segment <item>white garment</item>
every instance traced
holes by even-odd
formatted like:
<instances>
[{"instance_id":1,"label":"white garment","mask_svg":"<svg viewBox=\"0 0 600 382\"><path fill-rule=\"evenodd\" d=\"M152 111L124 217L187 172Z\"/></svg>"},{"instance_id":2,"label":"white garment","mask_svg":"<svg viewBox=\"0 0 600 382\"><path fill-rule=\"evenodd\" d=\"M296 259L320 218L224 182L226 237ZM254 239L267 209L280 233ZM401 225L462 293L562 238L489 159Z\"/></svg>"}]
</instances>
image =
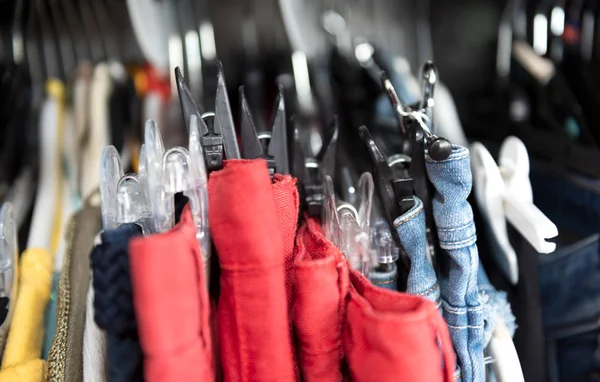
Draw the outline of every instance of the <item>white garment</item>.
<instances>
[{"instance_id":1,"label":"white garment","mask_svg":"<svg viewBox=\"0 0 600 382\"><path fill-rule=\"evenodd\" d=\"M99 177L101 160L103 149L110 144L110 131L109 126L110 122L109 99L112 89L112 82L109 70L107 64L101 63L96 66L94 70L92 82L90 87L89 104L89 136L83 149L81 175L81 194L84 199L99 186L100 181Z\"/></svg>"},{"instance_id":2,"label":"white garment","mask_svg":"<svg viewBox=\"0 0 600 382\"><path fill-rule=\"evenodd\" d=\"M94 317L95 313L94 308L94 299L93 276L92 274L88 288L86 304L86 317L83 342L83 382L108 382L108 377L106 367L106 356L107 352L106 339L106 333L97 326ZM99 233L94 240L94 245L98 245L102 242Z\"/></svg>"},{"instance_id":3,"label":"white garment","mask_svg":"<svg viewBox=\"0 0 600 382\"><path fill-rule=\"evenodd\" d=\"M59 100L49 96L45 100L42 106L40 116L39 127L41 147L40 148L40 163L38 185L38 190L44 191L36 193L35 205L26 249L27 248L39 248L50 249L52 240L53 220L60 178L60 169L59 156L57 152L60 138L58 128Z\"/></svg>"}]
</instances>

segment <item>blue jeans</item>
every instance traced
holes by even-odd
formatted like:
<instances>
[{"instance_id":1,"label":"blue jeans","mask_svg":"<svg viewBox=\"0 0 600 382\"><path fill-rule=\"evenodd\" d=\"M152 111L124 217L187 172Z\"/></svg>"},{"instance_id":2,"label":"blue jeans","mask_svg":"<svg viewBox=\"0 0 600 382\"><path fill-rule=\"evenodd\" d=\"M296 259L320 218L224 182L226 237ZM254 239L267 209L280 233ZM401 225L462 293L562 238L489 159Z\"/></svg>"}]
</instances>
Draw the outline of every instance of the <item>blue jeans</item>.
<instances>
[{"instance_id":1,"label":"blue jeans","mask_svg":"<svg viewBox=\"0 0 600 382\"><path fill-rule=\"evenodd\" d=\"M422 201L415 197L415 205L407 212L396 219L394 223L401 241L403 248L411 262L411 266L408 276L406 293L422 296L440 305L440 288L438 284L436 273L431 263L426 256L427 246L425 227L425 216Z\"/></svg>"},{"instance_id":2,"label":"blue jeans","mask_svg":"<svg viewBox=\"0 0 600 382\"><path fill-rule=\"evenodd\" d=\"M441 252L438 256L441 264L445 262L447 266L440 270L439 277L442 301L442 311L448 326L461 370L461 382L485 382L483 344L483 307L480 303L477 282L479 258L476 242L476 235L472 209L466 199L471 192L472 180L469 152L466 148L454 146L451 154L447 160L437 162L426 157L426 166L429 178L436 190L432 205Z\"/></svg>"},{"instance_id":3,"label":"blue jeans","mask_svg":"<svg viewBox=\"0 0 600 382\"><path fill-rule=\"evenodd\" d=\"M477 278L478 287L481 298L480 300L483 304L484 310L484 349L488 346L492 335L497 323L495 313L500 318L505 325L509 333L513 336L516 329L516 322L515 317L512 312L510 304L507 300L507 296L506 292L497 290L491 283L482 265L480 263Z\"/></svg>"},{"instance_id":4,"label":"blue jeans","mask_svg":"<svg viewBox=\"0 0 600 382\"><path fill-rule=\"evenodd\" d=\"M389 263L387 264L383 264L376 268L371 269L369 273L369 280L375 285L385 289L396 291L399 289L397 284L398 278L398 271L396 263Z\"/></svg>"},{"instance_id":5,"label":"blue jeans","mask_svg":"<svg viewBox=\"0 0 600 382\"><path fill-rule=\"evenodd\" d=\"M554 253L539 256L539 271L548 375L550 382L590 381L600 381L600 234L600 183L574 176L562 177L552 172L532 168L531 179L534 192L535 204L559 227L558 248Z\"/></svg>"}]
</instances>

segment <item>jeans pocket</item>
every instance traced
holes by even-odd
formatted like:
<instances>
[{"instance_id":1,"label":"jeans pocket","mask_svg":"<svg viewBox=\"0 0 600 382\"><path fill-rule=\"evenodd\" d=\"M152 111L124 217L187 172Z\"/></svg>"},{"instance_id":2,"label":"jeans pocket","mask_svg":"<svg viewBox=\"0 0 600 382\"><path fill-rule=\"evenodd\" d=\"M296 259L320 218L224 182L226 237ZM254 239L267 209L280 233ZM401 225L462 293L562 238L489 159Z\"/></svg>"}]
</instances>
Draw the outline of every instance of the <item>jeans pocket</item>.
<instances>
[{"instance_id":1,"label":"jeans pocket","mask_svg":"<svg viewBox=\"0 0 600 382\"><path fill-rule=\"evenodd\" d=\"M548 374L551 382L600 381L600 319L591 321L553 330L546 330Z\"/></svg>"}]
</instances>

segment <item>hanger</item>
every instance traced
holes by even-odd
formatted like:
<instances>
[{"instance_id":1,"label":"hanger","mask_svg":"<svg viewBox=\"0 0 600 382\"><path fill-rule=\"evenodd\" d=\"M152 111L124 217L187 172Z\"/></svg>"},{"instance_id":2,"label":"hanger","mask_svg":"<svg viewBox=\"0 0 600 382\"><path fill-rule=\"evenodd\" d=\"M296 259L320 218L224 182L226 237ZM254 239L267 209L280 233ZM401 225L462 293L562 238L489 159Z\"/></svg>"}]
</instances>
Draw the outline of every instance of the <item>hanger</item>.
<instances>
[{"instance_id":1,"label":"hanger","mask_svg":"<svg viewBox=\"0 0 600 382\"><path fill-rule=\"evenodd\" d=\"M180 1L177 2L177 14L178 18L179 32L182 36L184 44L185 52L184 60L185 64L183 71L188 79L191 93L200 103L201 105L206 106L206 102L204 102L202 69L203 69L199 35L195 25L194 16L193 1Z\"/></svg>"},{"instance_id":2,"label":"hanger","mask_svg":"<svg viewBox=\"0 0 600 382\"><path fill-rule=\"evenodd\" d=\"M147 185L147 193L150 199L153 224L155 232L164 232L174 226L175 213L174 198L175 194L182 193L189 199L191 211L196 229L197 238L200 243L205 263L209 259L211 248L208 221L208 203L207 174L202 153L202 138L200 127L201 118L193 114L190 119L188 148L178 147L171 148L165 152L158 127L152 120L147 121L145 131L144 153L145 161L141 174L142 184Z\"/></svg>"},{"instance_id":3,"label":"hanger","mask_svg":"<svg viewBox=\"0 0 600 382\"><path fill-rule=\"evenodd\" d=\"M43 57L43 64L45 68L45 79L51 78L64 79L65 75L62 70L61 57L58 45L57 38L53 29L47 13L46 5L44 0L35 0L35 5L31 6L35 9L33 11L36 16L39 27L40 33L41 48Z\"/></svg>"},{"instance_id":4,"label":"hanger","mask_svg":"<svg viewBox=\"0 0 600 382\"><path fill-rule=\"evenodd\" d=\"M373 180L370 173L364 172L360 178L357 191L360 196L358 208L353 204L336 199L333 182L330 176L325 175L324 179L325 201L322 220L323 231L325 235L346 257L353 268L358 270L367 277L373 264L373 254L370 241L370 223L374 186Z\"/></svg>"},{"instance_id":5,"label":"hanger","mask_svg":"<svg viewBox=\"0 0 600 382\"><path fill-rule=\"evenodd\" d=\"M91 60L95 63L107 60L108 56L103 37L101 34L101 30L96 21L89 0L78 1L73 2L77 8L78 14L80 18L83 29L82 31L87 35L87 39L91 53Z\"/></svg>"},{"instance_id":6,"label":"hanger","mask_svg":"<svg viewBox=\"0 0 600 382\"><path fill-rule=\"evenodd\" d=\"M62 67L61 70L62 77L59 78L65 82L71 76L76 65L76 59L72 36L67 26L66 21L59 4L57 0L45 0L46 9L50 16L49 23L53 25L53 28L56 34L58 48L60 55Z\"/></svg>"},{"instance_id":7,"label":"hanger","mask_svg":"<svg viewBox=\"0 0 600 382\"><path fill-rule=\"evenodd\" d=\"M282 86L278 86L278 91L273 109L272 127L271 131L265 131L257 130L244 91L244 87L240 86L241 113L242 158L251 159L262 158L266 160L272 178L275 173L286 175L284 174L289 174L289 161L287 144L287 131L285 109Z\"/></svg>"},{"instance_id":8,"label":"hanger","mask_svg":"<svg viewBox=\"0 0 600 382\"><path fill-rule=\"evenodd\" d=\"M164 4L153 0L127 0L127 7L132 26L138 43L145 58L155 68L161 72L167 72L169 69L169 63L170 53L169 48L170 24L173 21L169 19L165 23L165 17L168 16L164 11Z\"/></svg>"},{"instance_id":9,"label":"hanger","mask_svg":"<svg viewBox=\"0 0 600 382\"><path fill-rule=\"evenodd\" d=\"M0 297L6 297L11 298L13 290L15 290L17 285L18 275L17 268L19 251L18 251L17 230L14 217L12 204L8 203L4 203L0 209Z\"/></svg>"},{"instance_id":10,"label":"hanger","mask_svg":"<svg viewBox=\"0 0 600 382\"><path fill-rule=\"evenodd\" d=\"M135 223L140 226L144 235L148 234L153 230L150 224L150 206L144 190L144 184L140 181L140 177L134 174L124 174L118 151L114 146L110 145L105 148L102 154L100 170L100 184L101 210L104 230L114 229L123 224L130 223Z\"/></svg>"},{"instance_id":11,"label":"hanger","mask_svg":"<svg viewBox=\"0 0 600 382\"><path fill-rule=\"evenodd\" d=\"M72 1L68 0L60 0L60 4L55 4L52 6L60 7L62 8L63 16L74 46L75 62L80 63L92 60L90 42L87 38L84 27Z\"/></svg>"},{"instance_id":12,"label":"hanger","mask_svg":"<svg viewBox=\"0 0 600 382\"><path fill-rule=\"evenodd\" d=\"M217 83L217 87L214 113L203 113L194 98L186 84L183 76L177 67L175 71L176 82L183 115L186 122L186 126L190 126L192 116L197 116L201 137L201 145L207 168L209 172L216 170L222 169L224 159L238 159L241 157L237 141L224 75L222 66L219 62L218 66ZM207 125L204 119L208 119L209 117L213 117L213 122L211 126Z\"/></svg>"},{"instance_id":13,"label":"hanger","mask_svg":"<svg viewBox=\"0 0 600 382\"><path fill-rule=\"evenodd\" d=\"M367 150L369 158L372 164L374 179L384 214L387 221L390 227L394 226L393 222L398 217L409 211L413 207L415 203L413 195L413 178L409 175L408 168L409 163L406 156L398 156L387 159L379 149L369 131L364 125L359 128L359 135L363 143ZM401 246L401 240L393 229L392 234L398 246Z\"/></svg>"},{"instance_id":14,"label":"hanger","mask_svg":"<svg viewBox=\"0 0 600 382\"><path fill-rule=\"evenodd\" d=\"M18 247L17 230L13 213L13 209L11 203L4 203L0 209L0 298L8 299L8 303L0 308L7 311L4 313L0 311L0 326L10 322L16 301L19 274L18 269L19 248Z\"/></svg>"},{"instance_id":15,"label":"hanger","mask_svg":"<svg viewBox=\"0 0 600 382\"><path fill-rule=\"evenodd\" d=\"M294 144L293 174L297 177L301 198L309 215L315 217L320 217L322 214L322 210L325 201L324 176L328 175L332 178L335 172L335 162L339 128L337 117L334 118L329 127L328 136L317 155L306 155L302 147L301 140L298 128L295 129Z\"/></svg>"},{"instance_id":16,"label":"hanger","mask_svg":"<svg viewBox=\"0 0 600 382\"><path fill-rule=\"evenodd\" d=\"M110 61L114 61L121 62L121 55L119 49L119 45L117 42L117 36L115 36L116 27L107 11L106 6L103 0L89 0L91 12L96 22L96 24L102 40L106 54L106 58Z\"/></svg>"},{"instance_id":17,"label":"hanger","mask_svg":"<svg viewBox=\"0 0 600 382\"><path fill-rule=\"evenodd\" d=\"M497 245L494 256L500 268L508 279L515 285L518 281L518 264L516 254L509 241L506 225L508 220L532 246L538 253L552 253L557 245L546 240L559 235L556 227L533 203L532 189L529 179L529 161L527 151L522 141L515 137L509 137L504 142L500 151L498 166L489 152L481 143L476 142L471 145L471 162L476 200L485 219L489 225L491 233Z\"/></svg>"}]
</instances>

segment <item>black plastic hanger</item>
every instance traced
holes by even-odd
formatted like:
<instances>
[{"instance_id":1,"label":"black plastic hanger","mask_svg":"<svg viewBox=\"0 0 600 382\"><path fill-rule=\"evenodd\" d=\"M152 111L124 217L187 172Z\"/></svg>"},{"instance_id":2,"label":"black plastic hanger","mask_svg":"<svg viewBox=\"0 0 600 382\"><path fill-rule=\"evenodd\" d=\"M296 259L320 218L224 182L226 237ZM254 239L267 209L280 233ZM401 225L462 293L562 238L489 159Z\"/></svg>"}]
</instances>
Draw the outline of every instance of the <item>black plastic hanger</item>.
<instances>
[{"instance_id":1,"label":"black plastic hanger","mask_svg":"<svg viewBox=\"0 0 600 382\"><path fill-rule=\"evenodd\" d=\"M64 79L65 75L63 71L63 66L61 62L61 56L58 44L58 39L55 31L48 16L48 10L45 0L35 0L35 12L40 28L40 36L42 45L43 57L43 63L45 67L46 74L46 78L53 78Z\"/></svg>"},{"instance_id":2,"label":"black plastic hanger","mask_svg":"<svg viewBox=\"0 0 600 382\"><path fill-rule=\"evenodd\" d=\"M302 147L302 143L298 129L295 130L294 145L293 175L297 176L300 195L303 206L311 217L321 217L323 205L325 201L324 178L327 175L333 178L335 171L335 162L339 128L337 117L334 117L327 132L328 136L324 141L320 151L316 156L306 155Z\"/></svg>"},{"instance_id":3,"label":"black plastic hanger","mask_svg":"<svg viewBox=\"0 0 600 382\"><path fill-rule=\"evenodd\" d=\"M91 61L91 44L86 35L83 24L76 9L75 10L74 2L69 0L60 0L60 4L56 4L56 7L61 7L65 22L73 42L76 61L78 63L86 61Z\"/></svg>"},{"instance_id":4,"label":"black plastic hanger","mask_svg":"<svg viewBox=\"0 0 600 382\"><path fill-rule=\"evenodd\" d=\"M76 59L72 36L68 27L58 0L45 0L46 8L50 15L50 22L52 25L57 37L57 43L59 50L61 59L62 69L61 67L62 80L66 81L69 75L70 77L74 71L76 64Z\"/></svg>"},{"instance_id":5,"label":"black plastic hanger","mask_svg":"<svg viewBox=\"0 0 600 382\"><path fill-rule=\"evenodd\" d=\"M289 164L286 117L283 90L280 86L277 92L274 106L272 110L273 118L272 116L271 131L257 129L247 100L244 92L244 88L242 85L239 90L240 96L240 108L242 151L242 157L246 159L251 159L262 158L266 160L271 176L276 173L284 175L289 173Z\"/></svg>"},{"instance_id":6,"label":"black plastic hanger","mask_svg":"<svg viewBox=\"0 0 600 382\"><path fill-rule=\"evenodd\" d=\"M175 74L179 98L187 129L189 129L190 120L192 115L197 115L199 124L201 136L201 143L206 164L207 171L211 172L223 168L223 161L225 158L230 159L238 159L241 157L237 141L224 75L221 64L219 63L218 83L217 87L214 113L203 113L191 93L179 68L175 68ZM213 122L210 126L206 123L204 117L213 116Z\"/></svg>"},{"instance_id":7,"label":"black plastic hanger","mask_svg":"<svg viewBox=\"0 0 600 382\"><path fill-rule=\"evenodd\" d=\"M394 226L393 222L397 218L410 210L415 204L413 193L414 180L410 175L406 166L406 162L398 161L392 161L390 166L388 160L380 150L366 126L360 126L358 132L359 136L365 147L372 165L372 172L376 189L378 193L384 215L390 227ZM392 233L398 246L401 246L401 241L396 231L392 229Z\"/></svg>"},{"instance_id":8,"label":"black plastic hanger","mask_svg":"<svg viewBox=\"0 0 600 382\"><path fill-rule=\"evenodd\" d=\"M89 0L80 0L75 2L80 19L83 26L83 31L87 36L87 42L88 40L91 53L91 58L94 63L99 62L106 61L108 56L101 30L98 25L92 9Z\"/></svg>"},{"instance_id":9,"label":"black plastic hanger","mask_svg":"<svg viewBox=\"0 0 600 382\"><path fill-rule=\"evenodd\" d=\"M121 60L121 56L118 41L117 43L118 38L115 34L116 29L112 19L108 13L105 2L101 0L87 0L89 1L91 13L95 19L103 44L106 54L107 59L119 61Z\"/></svg>"}]
</instances>

